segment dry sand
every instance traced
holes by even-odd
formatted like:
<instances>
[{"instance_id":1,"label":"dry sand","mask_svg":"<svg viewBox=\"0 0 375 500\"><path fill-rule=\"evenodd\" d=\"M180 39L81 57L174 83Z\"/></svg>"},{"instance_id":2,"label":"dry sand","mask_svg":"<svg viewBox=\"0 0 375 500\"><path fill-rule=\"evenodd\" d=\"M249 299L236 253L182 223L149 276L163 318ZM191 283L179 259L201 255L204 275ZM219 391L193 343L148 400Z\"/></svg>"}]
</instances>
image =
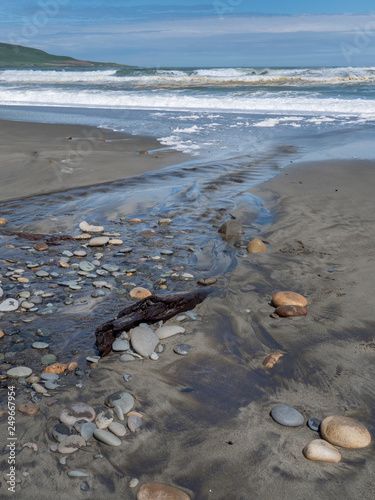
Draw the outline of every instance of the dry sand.
<instances>
[{"instance_id":1,"label":"dry sand","mask_svg":"<svg viewBox=\"0 0 375 500\"><path fill-rule=\"evenodd\" d=\"M125 179L185 161L189 156L167 148L160 151L152 151L163 147L156 139L148 137L132 136L94 127L77 125L64 125L8 121L0 120L0 201L6 201L45 193L49 193Z\"/></svg>"},{"instance_id":2,"label":"dry sand","mask_svg":"<svg viewBox=\"0 0 375 500\"><path fill-rule=\"evenodd\" d=\"M44 397L37 416L17 415L18 443L33 442L39 445L38 453L26 447L17 456L17 471L28 473L12 498L44 500L54 496L60 500L87 498L92 500L136 498L136 491L128 487L129 478L137 477L141 483L155 481L177 486L196 500L302 499L306 500L373 499L375 490L374 444L363 450L342 450L343 460L337 464L316 463L304 459L301 449L318 435L306 427L290 428L277 425L268 414L273 406L280 403L291 405L308 417L322 418L334 414L358 418L375 436L374 415L374 363L375 353L372 293L374 289L375 239L374 212L375 164L368 162L327 162L295 166L282 170L279 176L251 191L263 199L276 218L259 236L268 242L268 253L246 255L232 273L219 279L217 293L196 308L204 320L186 323L187 333L165 340L166 350L157 362L147 360L123 364L114 353L104 358L83 382L83 388L75 387L76 379L69 375L64 380L66 386L53 392L58 402L49 408ZM144 414L144 427L138 434L125 436L121 447L113 448L90 440L90 446L70 456L65 467L59 464L60 455L48 450L53 441L51 430L62 408L70 402L81 400L95 406L102 404L108 393L126 389L137 397L135 409ZM294 290L308 298L308 317L273 320L269 300L279 290ZM89 472L90 493L79 489L83 480L67 477L69 469ZM261 365L265 356L274 351L285 354L271 370ZM180 358L171 351L180 342L191 344L191 354ZM4 480L0 491L5 499L10 497ZM132 374L131 382L124 383L123 372ZM253 222L239 212L238 216L246 224ZM1 433L6 434L6 426L2 418ZM7 469L7 463L2 464L2 475ZM189 386L194 392L180 392ZM100 452L104 458L92 458Z\"/></svg>"}]
</instances>

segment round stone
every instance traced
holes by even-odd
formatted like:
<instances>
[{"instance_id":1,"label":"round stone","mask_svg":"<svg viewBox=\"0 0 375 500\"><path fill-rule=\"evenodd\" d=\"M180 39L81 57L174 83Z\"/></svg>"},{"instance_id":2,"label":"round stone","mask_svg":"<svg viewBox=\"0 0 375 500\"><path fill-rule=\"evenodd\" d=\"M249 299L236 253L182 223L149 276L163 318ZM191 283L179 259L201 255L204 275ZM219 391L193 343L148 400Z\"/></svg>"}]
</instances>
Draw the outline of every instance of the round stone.
<instances>
[{"instance_id":1,"label":"round stone","mask_svg":"<svg viewBox=\"0 0 375 500\"><path fill-rule=\"evenodd\" d=\"M93 264L87 261L82 261L81 263L80 261L79 267L81 270L82 271L87 272L91 272L95 270L97 268Z\"/></svg>"},{"instance_id":2,"label":"round stone","mask_svg":"<svg viewBox=\"0 0 375 500\"><path fill-rule=\"evenodd\" d=\"M130 488L134 488L138 486L139 482L140 481L136 478L132 478L129 482L129 486Z\"/></svg>"},{"instance_id":3,"label":"round stone","mask_svg":"<svg viewBox=\"0 0 375 500\"><path fill-rule=\"evenodd\" d=\"M7 299L0 304L0 312L12 312L17 310L19 306L19 302L16 299L10 298L8 299Z\"/></svg>"},{"instance_id":4,"label":"round stone","mask_svg":"<svg viewBox=\"0 0 375 500\"><path fill-rule=\"evenodd\" d=\"M110 239L109 242L110 245L122 245L123 243L123 241L122 240L117 238L112 238L114 239Z\"/></svg>"},{"instance_id":5,"label":"round stone","mask_svg":"<svg viewBox=\"0 0 375 500\"><path fill-rule=\"evenodd\" d=\"M6 218L0 217L0 225L6 225L8 221Z\"/></svg>"},{"instance_id":6,"label":"round stone","mask_svg":"<svg viewBox=\"0 0 375 500\"><path fill-rule=\"evenodd\" d=\"M93 436L94 432L97 428L96 424L92 422L86 422L81 426L80 431L81 436L87 441Z\"/></svg>"},{"instance_id":7,"label":"round stone","mask_svg":"<svg viewBox=\"0 0 375 500\"><path fill-rule=\"evenodd\" d=\"M96 425L98 429L106 429L113 421L113 412L110 408L102 406L103 407L99 407L95 408L96 415L95 422Z\"/></svg>"},{"instance_id":8,"label":"round stone","mask_svg":"<svg viewBox=\"0 0 375 500\"><path fill-rule=\"evenodd\" d=\"M10 378L18 379L21 378L25 378L29 377L32 373L32 369L24 366L20 366L18 367L12 368L8 370L6 374Z\"/></svg>"},{"instance_id":9,"label":"round stone","mask_svg":"<svg viewBox=\"0 0 375 500\"><path fill-rule=\"evenodd\" d=\"M294 427L302 425L304 423L304 419L301 413L296 410L288 405L280 404L272 408L271 413L272 418L278 423L282 425L287 426Z\"/></svg>"},{"instance_id":10,"label":"round stone","mask_svg":"<svg viewBox=\"0 0 375 500\"><path fill-rule=\"evenodd\" d=\"M70 407L63 409L59 416L59 420L63 423L67 425L73 426L77 420L85 420L88 422L94 421L96 414L93 408L87 404L83 402L76 402L78 403L73 403Z\"/></svg>"},{"instance_id":11,"label":"round stone","mask_svg":"<svg viewBox=\"0 0 375 500\"><path fill-rule=\"evenodd\" d=\"M49 347L49 344L44 342L34 342L32 345L33 348L36 349L45 349Z\"/></svg>"},{"instance_id":12,"label":"round stone","mask_svg":"<svg viewBox=\"0 0 375 500\"><path fill-rule=\"evenodd\" d=\"M43 242L39 242L34 245L34 249L38 251L46 251L50 248L49 247L46 243Z\"/></svg>"},{"instance_id":13,"label":"round stone","mask_svg":"<svg viewBox=\"0 0 375 500\"><path fill-rule=\"evenodd\" d=\"M308 427L312 430L315 431L319 431L320 426L322 421L316 418L309 418L307 422Z\"/></svg>"},{"instance_id":14,"label":"round stone","mask_svg":"<svg viewBox=\"0 0 375 500\"><path fill-rule=\"evenodd\" d=\"M37 404L33 403L22 403L24 404L20 404L17 409L18 409L19 412L24 413L28 415L35 415L40 409L40 408Z\"/></svg>"},{"instance_id":15,"label":"round stone","mask_svg":"<svg viewBox=\"0 0 375 500\"><path fill-rule=\"evenodd\" d=\"M136 287L132 289L129 293L132 298L139 299L143 299L152 295L152 293L148 290L142 287Z\"/></svg>"},{"instance_id":16,"label":"round stone","mask_svg":"<svg viewBox=\"0 0 375 500\"><path fill-rule=\"evenodd\" d=\"M214 284L217 282L217 278L213 277L209 277L207 278L201 279L197 281L197 285L198 284L202 286L209 286Z\"/></svg>"},{"instance_id":17,"label":"round stone","mask_svg":"<svg viewBox=\"0 0 375 500\"><path fill-rule=\"evenodd\" d=\"M128 427L130 430L130 431L134 433L136 430L142 426L142 420L139 416L135 415L130 415L127 422Z\"/></svg>"},{"instance_id":18,"label":"round stone","mask_svg":"<svg viewBox=\"0 0 375 500\"><path fill-rule=\"evenodd\" d=\"M124 425L118 422L111 422L108 427L108 430L117 436L120 437L124 436L126 433L126 429Z\"/></svg>"},{"instance_id":19,"label":"round stone","mask_svg":"<svg viewBox=\"0 0 375 500\"><path fill-rule=\"evenodd\" d=\"M135 357L133 355L129 354L123 354L122 356L121 354L120 360L123 362L127 362L134 361L135 359Z\"/></svg>"},{"instance_id":20,"label":"round stone","mask_svg":"<svg viewBox=\"0 0 375 500\"><path fill-rule=\"evenodd\" d=\"M153 499L162 500L190 500L190 497L186 493L181 490L171 486L166 485L159 483L145 483L140 488L137 493L137 500L149 500Z\"/></svg>"},{"instance_id":21,"label":"round stone","mask_svg":"<svg viewBox=\"0 0 375 500\"><path fill-rule=\"evenodd\" d=\"M33 383L32 386L33 390L40 394L44 394L47 393L47 389L41 385L37 383Z\"/></svg>"},{"instance_id":22,"label":"round stone","mask_svg":"<svg viewBox=\"0 0 375 500\"><path fill-rule=\"evenodd\" d=\"M189 354L190 350L190 346L187 344L180 344L176 346L175 346L173 350L175 353L180 355L185 356Z\"/></svg>"},{"instance_id":23,"label":"round stone","mask_svg":"<svg viewBox=\"0 0 375 500\"><path fill-rule=\"evenodd\" d=\"M79 225L80 230L84 233L101 233L104 231L104 227L102 226L97 226L89 224L87 221L82 221Z\"/></svg>"},{"instance_id":24,"label":"round stone","mask_svg":"<svg viewBox=\"0 0 375 500\"><path fill-rule=\"evenodd\" d=\"M275 294L272 299L273 304L276 308L280 306L291 305L299 306L304 307L307 305L307 300L301 295L297 293L289 291L283 291Z\"/></svg>"},{"instance_id":25,"label":"round stone","mask_svg":"<svg viewBox=\"0 0 375 500\"><path fill-rule=\"evenodd\" d=\"M43 270L39 270L35 272L36 276L41 278L48 277L49 275L49 273L47 271Z\"/></svg>"},{"instance_id":26,"label":"round stone","mask_svg":"<svg viewBox=\"0 0 375 500\"><path fill-rule=\"evenodd\" d=\"M248 244L247 248L247 252L250 253L255 253L266 252L267 250L267 248L263 241L259 239L254 239Z\"/></svg>"},{"instance_id":27,"label":"round stone","mask_svg":"<svg viewBox=\"0 0 375 500\"><path fill-rule=\"evenodd\" d=\"M66 371L67 365L62 363L55 363L50 365L45 368L44 372L49 373L60 374L65 372Z\"/></svg>"},{"instance_id":28,"label":"round stone","mask_svg":"<svg viewBox=\"0 0 375 500\"><path fill-rule=\"evenodd\" d=\"M156 334L160 340L173 336L180 333L185 333L185 329L183 327L177 326L162 326L156 330Z\"/></svg>"},{"instance_id":29,"label":"round stone","mask_svg":"<svg viewBox=\"0 0 375 500\"><path fill-rule=\"evenodd\" d=\"M124 391L119 391L114 393L107 397L105 403L110 407L120 407L124 415L132 409L134 405L134 399L132 395Z\"/></svg>"},{"instance_id":30,"label":"round stone","mask_svg":"<svg viewBox=\"0 0 375 500\"><path fill-rule=\"evenodd\" d=\"M162 249L160 252L161 256L162 255L168 256L173 255L174 252L171 250L166 249Z\"/></svg>"},{"instance_id":31,"label":"round stone","mask_svg":"<svg viewBox=\"0 0 375 500\"><path fill-rule=\"evenodd\" d=\"M101 267L105 270L111 273L119 271L120 268L117 266L109 264L105 264Z\"/></svg>"},{"instance_id":32,"label":"round stone","mask_svg":"<svg viewBox=\"0 0 375 500\"><path fill-rule=\"evenodd\" d=\"M167 225L171 224L172 220L168 218L161 218L160 220L159 218L158 224L161 225Z\"/></svg>"},{"instance_id":33,"label":"round stone","mask_svg":"<svg viewBox=\"0 0 375 500\"><path fill-rule=\"evenodd\" d=\"M112 350L121 352L122 351L127 351L130 347L130 345L128 341L127 340L117 339L112 345Z\"/></svg>"},{"instance_id":34,"label":"round stone","mask_svg":"<svg viewBox=\"0 0 375 500\"><path fill-rule=\"evenodd\" d=\"M338 416L329 416L322 421L320 431L323 438L331 444L351 449L363 448L367 446L371 443L371 436L366 427L356 420L348 417Z\"/></svg>"},{"instance_id":35,"label":"round stone","mask_svg":"<svg viewBox=\"0 0 375 500\"><path fill-rule=\"evenodd\" d=\"M121 440L111 432L101 429L96 429L94 432L94 437L100 441L111 446L120 446L121 444Z\"/></svg>"},{"instance_id":36,"label":"round stone","mask_svg":"<svg viewBox=\"0 0 375 500\"><path fill-rule=\"evenodd\" d=\"M55 381L59 380L59 378L58 374L52 373L42 373L40 376L40 377L42 380L51 381Z\"/></svg>"},{"instance_id":37,"label":"round stone","mask_svg":"<svg viewBox=\"0 0 375 500\"><path fill-rule=\"evenodd\" d=\"M79 257L85 257L87 254L88 253L84 250L75 250L73 254L74 256Z\"/></svg>"},{"instance_id":38,"label":"round stone","mask_svg":"<svg viewBox=\"0 0 375 500\"><path fill-rule=\"evenodd\" d=\"M339 451L333 446L326 441L321 439L317 439L312 441L303 449L303 453L306 458L313 461L320 461L325 462L336 463L341 460L341 455Z\"/></svg>"},{"instance_id":39,"label":"round stone","mask_svg":"<svg viewBox=\"0 0 375 500\"><path fill-rule=\"evenodd\" d=\"M274 312L279 316L282 317L288 317L303 316L307 315L307 311L305 307L294 305L287 305L283 306L280 306L276 308Z\"/></svg>"},{"instance_id":40,"label":"round stone","mask_svg":"<svg viewBox=\"0 0 375 500\"><path fill-rule=\"evenodd\" d=\"M60 423L56 423L58 424L55 424L52 430L52 434L56 441L61 442L66 438L72 435L76 434L74 429L70 426Z\"/></svg>"},{"instance_id":41,"label":"round stone","mask_svg":"<svg viewBox=\"0 0 375 500\"><path fill-rule=\"evenodd\" d=\"M92 247L100 246L104 246L105 245L109 242L109 238L107 237L94 237L96 238L92 238L89 242L88 245Z\"/></svg>"},{"instance_id":42,"label":"round stone","mask_svg":"<svg viewBox=\"0 0 375 500\"><path fill-rule=\"evenodd\" d=\"M139 326L129 331L132 347L134 351L142 356L148 357L154 352L156 347L159 342L159 338L153 331L150 327L146 326Z\"/></svg>"},{"instance_id":43,"label":"round stone","mask_svg":"<svg viewBox=\"0 0 375 500\"><path fill-rule=\"evenodd\" d=\"M71 435L62 440L59 444L57 450L62 454L70 454L87 445L86 444L86 443L82 436L76 435Z\"/></svg>"}]
</instances>

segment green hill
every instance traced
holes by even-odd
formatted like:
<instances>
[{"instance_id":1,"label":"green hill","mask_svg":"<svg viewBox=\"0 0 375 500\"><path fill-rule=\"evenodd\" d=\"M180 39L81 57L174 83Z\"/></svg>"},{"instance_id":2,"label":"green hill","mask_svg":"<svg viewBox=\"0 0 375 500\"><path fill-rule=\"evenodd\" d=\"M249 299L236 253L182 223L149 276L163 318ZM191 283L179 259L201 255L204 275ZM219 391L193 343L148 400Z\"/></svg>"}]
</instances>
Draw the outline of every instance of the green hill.
<instances>
[{"instance_id":1,"label":"green hill","mask_svg":"<svg viewBox=\"0 0 375 500\"><path fill-rule=\"evenodd\" d=\"M123 67L124 65L113 63L104 63L88 61L81 61L71 57L52 55L41 50L23 46L3 43L0 43L0 67L5 67L9 68L16 67L94 67L111 67L116 66Z\"/></svg>"}]
</instances>

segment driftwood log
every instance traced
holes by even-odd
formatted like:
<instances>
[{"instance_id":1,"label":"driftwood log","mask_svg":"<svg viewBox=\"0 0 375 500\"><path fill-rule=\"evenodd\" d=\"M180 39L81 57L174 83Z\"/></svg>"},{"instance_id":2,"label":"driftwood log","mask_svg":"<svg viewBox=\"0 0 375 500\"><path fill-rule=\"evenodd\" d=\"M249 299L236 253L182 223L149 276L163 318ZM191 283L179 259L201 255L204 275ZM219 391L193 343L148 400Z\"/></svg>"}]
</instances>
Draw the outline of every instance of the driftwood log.
<instances>
[{"instance_id":1,"label":"driftwood log","mask_svg":"<svg viewBox=\"0 0 375 500\"><path fill-rule=\"evenodd\" d=\"M128 306L119 312L116 318L110 320L104 323L97 328L95 333L96 337L96 345L99 351L100 356L103 357L111 352L112 344L121 333L137 326L142 322L151 323L163 320L167 320L178 314L192 309L198 304L202 302L215 288L212 287L204 289L198 289L188 292L159 295L152 295Z\"/></svg>"}]
</instances>

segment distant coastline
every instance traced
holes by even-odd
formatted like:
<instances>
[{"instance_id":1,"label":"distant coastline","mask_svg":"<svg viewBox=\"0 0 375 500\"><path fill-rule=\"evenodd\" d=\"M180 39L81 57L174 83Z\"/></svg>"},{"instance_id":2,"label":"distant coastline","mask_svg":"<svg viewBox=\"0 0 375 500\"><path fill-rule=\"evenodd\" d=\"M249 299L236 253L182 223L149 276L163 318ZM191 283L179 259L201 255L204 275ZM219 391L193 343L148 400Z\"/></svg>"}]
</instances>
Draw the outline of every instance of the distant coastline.
<instances>
[{"instance_id":1,"label":"distant coastline","mask_svg":"<svg viewBox=\"0 0 375 500\"><path fill-rule=\"evenodd\" d=\"M68 56L59 56L50 54L41 50L14 44L0 43L0 68L23 68L44 67L48 68L71 67L129 67L123 64L98 62L78 60Z\"/></svg>"}]
</instances>

